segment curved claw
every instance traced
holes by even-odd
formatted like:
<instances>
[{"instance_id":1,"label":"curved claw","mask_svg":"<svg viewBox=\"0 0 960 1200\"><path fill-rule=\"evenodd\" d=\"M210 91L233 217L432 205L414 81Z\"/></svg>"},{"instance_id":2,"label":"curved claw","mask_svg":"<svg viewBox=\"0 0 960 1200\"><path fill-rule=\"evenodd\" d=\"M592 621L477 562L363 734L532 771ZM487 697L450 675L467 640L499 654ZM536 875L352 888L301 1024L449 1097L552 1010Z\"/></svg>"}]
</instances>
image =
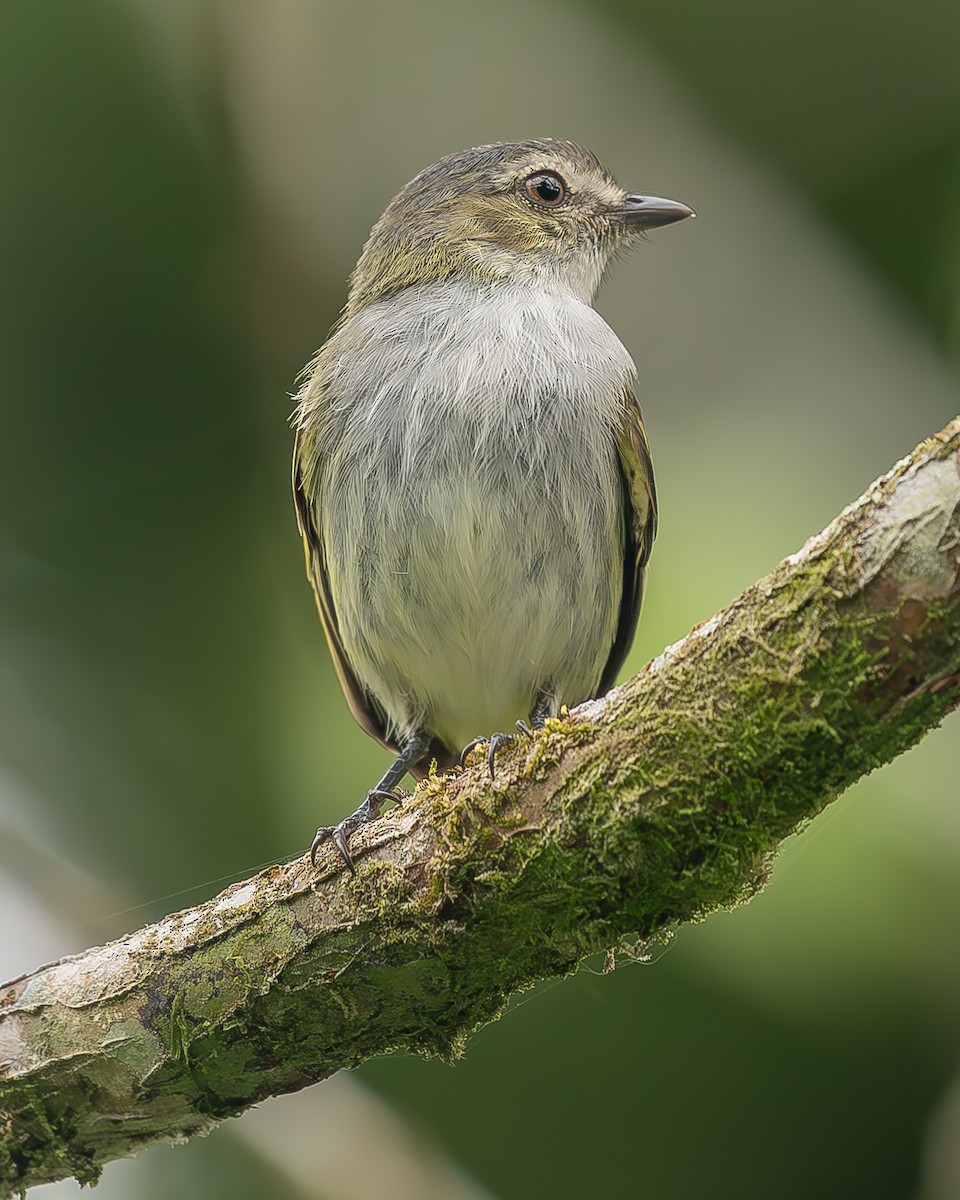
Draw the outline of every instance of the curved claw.
<instances>
[{"instance_id":1,"label":"curved claw","mask_svg":"<svg viewBox=\"0 0 960 1200\"><path fill-rule=\"evenodd\" d=\"M385 789L375 788L370 791L362 804L351 814L335 826L319 827L311 844L310 855L311 863L316 868L316 857L319 849L328 839L333 841L346 866L352 874L356 873L354 862L349 850L349 840L359 827L376 819L384 801L389 800L399 804L403 799L397 792Z\"/></svg>"},{"instance_id":2,"label":"curved claw","mask_svg":"<svg viewBox=\"0 0 960 1200\"><path fill-rule=\"evenodd\" d=\"M349 851L348 844L349 838L354 830L350 829L344 831L343 826L346 822L343 822L331 831L331 837L351 874L356 874L355 865Z\"/></svg>"},{"instance_id":3,"label":"curved claw","mask_svg":"<svg viewBox=\"0 0 960 1200\"><path fill-rule=\"evenodd\" d=\"M461 751L458 758L457 763L462 769L465 768L467 756L477 747L490 741L485 735L480 735L475 737L464 746Z\"/></svg>"},{"instance_id":4,"label":"curved claw","mask_svg":"<svg viewBox=\"0 0 960 1200\"><path fill-rule=\"evenodd\" d=\"M310 854L311 864L316 867L316 858L319 848L328 840L332 838L336 827L320 827L317 830L310 848ZM347 855L348 865L352 868L352 862Z\"/></svg>"},{"instance_id":5,"label":"curved claw","mask_svg":"<svg viewBox=\"0 0 960 1200\"><path fill-rule=\"evenodd\" d=\"M378 812L380 806L386 800L398 805L402 804L405 799L409 798L410 793L398 789L387 789L373 788L368 794L368 799L373 798L378 802L377 806Z\"/></svg>"},{"instance_id":6,"label":"curved claw","mask_svg":"<svg viewBox=\"0 0 960 1200\"><path fill-rule=\"evenodd\" d=\"M515 740L517 735L497 732L491 736L487 759L491 779L495 779L495 766L496 756L500 749Z\"/></svg>"},{"instance_id":7,"label":"curved claw","mask_svg":"<svg viewBox=\"0 0 960 1200\"><path fill-rule=\"evenodd\" d=\"M310 848L310 858L313 866L317 867L317 852L328 839L333 841L346 866L352 874L356 873L354 862L348 847L349 838L357 826L349 826L350 818L335 826L318 828Z\"/></svg>"},{"instance_id":8,"label":"curved claw","mask_svg":"<svg viewBox=\"0 0 960 1200\"><path fill-rule=\"evenodd\" d=\"M497 732L488 737L483 735L475 737L462 748L458 760L458 764L461 768L465 768L467 758L474 749L482 744L489 743L489 748L487 754L487 761L491 778L495 777L496 754L505 746L516 739L516 734ZM517 720L515 724L518 734L527 736L531 735L533 731L530 725L524 720Z\"/></svg>"}]
</instances>

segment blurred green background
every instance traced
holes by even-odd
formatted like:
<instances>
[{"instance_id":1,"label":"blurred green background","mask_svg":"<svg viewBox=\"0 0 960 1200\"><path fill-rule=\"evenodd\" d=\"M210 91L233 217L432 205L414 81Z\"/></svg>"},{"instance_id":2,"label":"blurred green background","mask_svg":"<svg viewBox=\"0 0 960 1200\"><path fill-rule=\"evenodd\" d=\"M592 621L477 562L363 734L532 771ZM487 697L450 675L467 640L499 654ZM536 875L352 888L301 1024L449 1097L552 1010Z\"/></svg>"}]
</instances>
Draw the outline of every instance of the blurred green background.
<instances>
[{"instance_id":1,"label":"blurred green background","mask_svg":"<svg viewBox=\"0 0 960 1200\"><path fill-rule=\"evenodd\" d=\"M408 177L442 154L487 140L569 136L593 148L626 185L690 202L701 219L661 232L613 272L599 305L638 359L664 514L632 670L790 553L900 456L956 414L960 339L960 5L943 0L769 0L693 0L673 5L622 0L271 0L5 0L0 9L0 972L7 977L208 896L261 864L301 853L318 823L343 816L382 770L386 756L355 727L339 694L306 582L288 494L289 393L343 303L345 279L373 220ZM956 717L909 755L857 787L785 850L767 891L746 908L683 931L650 962L546 985L520 998L502 1022L481 1031L457 1068L395 1056L255 1111L203 1140L109 1167L98 1191L119 1197L469 1197L846 1198L946 1200L960 1196L958 732ZM72 1196L72 1182L36 1192Z\"/></svg>"}]
</instances>

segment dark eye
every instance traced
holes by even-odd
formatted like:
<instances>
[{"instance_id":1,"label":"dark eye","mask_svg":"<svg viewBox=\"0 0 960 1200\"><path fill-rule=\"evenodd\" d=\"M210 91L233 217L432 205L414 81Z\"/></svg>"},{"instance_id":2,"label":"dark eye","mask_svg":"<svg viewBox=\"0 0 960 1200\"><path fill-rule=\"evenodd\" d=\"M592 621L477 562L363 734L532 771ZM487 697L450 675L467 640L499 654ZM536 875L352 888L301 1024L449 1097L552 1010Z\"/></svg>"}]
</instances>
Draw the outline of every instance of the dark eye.
<instances>
[{"instance_id":1,"label":"dark eye","mask_svg":"<svg viewBox=\"0 0 960 1200\"><path fill-rule=\"evenodd\" d=\"M526 196L536 204L551 207L559 206L567 197L567 188L562 178L554 172L542 171L529 176L525 181L523 186Z\"/></svg>"}]
</instances>

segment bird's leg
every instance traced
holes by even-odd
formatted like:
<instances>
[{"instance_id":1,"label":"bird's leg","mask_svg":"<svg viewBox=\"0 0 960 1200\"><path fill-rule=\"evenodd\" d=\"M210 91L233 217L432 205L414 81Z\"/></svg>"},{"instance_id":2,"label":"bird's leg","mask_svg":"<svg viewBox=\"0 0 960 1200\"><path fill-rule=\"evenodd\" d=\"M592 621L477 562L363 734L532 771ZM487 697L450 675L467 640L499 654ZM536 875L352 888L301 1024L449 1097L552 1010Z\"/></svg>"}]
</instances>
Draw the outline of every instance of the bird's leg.
<instances>
[{"instance_id":1,"label":"bird's leg","mask_svg":"<svg viewBox=\"0 0 960 1200\"><path fill-rule=\"evenodd\" d=\"M310 852L311 862L315 867L318 848L329 839L333 841L351 873L355 873L354 863L349 851L349 839L359 827L376 819L384 802L390 800L399 803L402 797L395 790L407 771L422 758L430 745L430 736L422 731L418 731L403 744L397 758L355 811L334 827L319 827L313 840Z\"/></svg>"},{"instance_id":2,"label":"bird's leg","mask_svg":"<svg viewBox=\"0 0 960 1200\"><path fill-rule=\"evenodd\" d=\"M479 745L489 742L487 760L491 778L495 778L495 769L496 755L502 747L515 740L517 734L498 732L488 737L481 735L471 740L462 750L459 757L459 764L462 768L469 753ZM518 734L529 736L534 730L542 728L550 714L553 703L553 691L541 690L538 694L536 702L529 716L529 723L522 720L515 722Z\"/></svg>"}]
</instances>

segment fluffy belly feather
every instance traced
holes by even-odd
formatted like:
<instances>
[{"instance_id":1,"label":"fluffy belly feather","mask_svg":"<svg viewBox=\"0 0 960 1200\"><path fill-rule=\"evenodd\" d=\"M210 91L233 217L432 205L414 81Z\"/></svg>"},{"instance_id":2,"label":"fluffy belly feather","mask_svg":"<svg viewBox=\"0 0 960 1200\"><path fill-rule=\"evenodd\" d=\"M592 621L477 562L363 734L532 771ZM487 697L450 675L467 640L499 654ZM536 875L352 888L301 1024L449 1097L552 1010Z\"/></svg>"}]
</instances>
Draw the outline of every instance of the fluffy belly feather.
<instances>
[{"instance_id":1,"label":"fluffy belly feather","mask_svg":"<svg viewBox=\"0 0 960 1200\"><path fill-rule=\"evenodd\" d=\"M541 428L535 437L541 453L515 460L515 446L490 444L482 454L465 454L461 438L412 454L397 453L393 461L411 465L395 474L389 489L373 489L368 472L341 483L328 514L341 548L331 567L331 586L346 651L360 679L376 697L401 735L424 726L453 749L480 733L509 728L518 717L526 717L541 690L553 697L554 707L583 699L595 688L615 634L622 575L622 512L613 445L595 462L584 461L584 444L550 446L559 431Z\"/></svg>"}]
</instances>

